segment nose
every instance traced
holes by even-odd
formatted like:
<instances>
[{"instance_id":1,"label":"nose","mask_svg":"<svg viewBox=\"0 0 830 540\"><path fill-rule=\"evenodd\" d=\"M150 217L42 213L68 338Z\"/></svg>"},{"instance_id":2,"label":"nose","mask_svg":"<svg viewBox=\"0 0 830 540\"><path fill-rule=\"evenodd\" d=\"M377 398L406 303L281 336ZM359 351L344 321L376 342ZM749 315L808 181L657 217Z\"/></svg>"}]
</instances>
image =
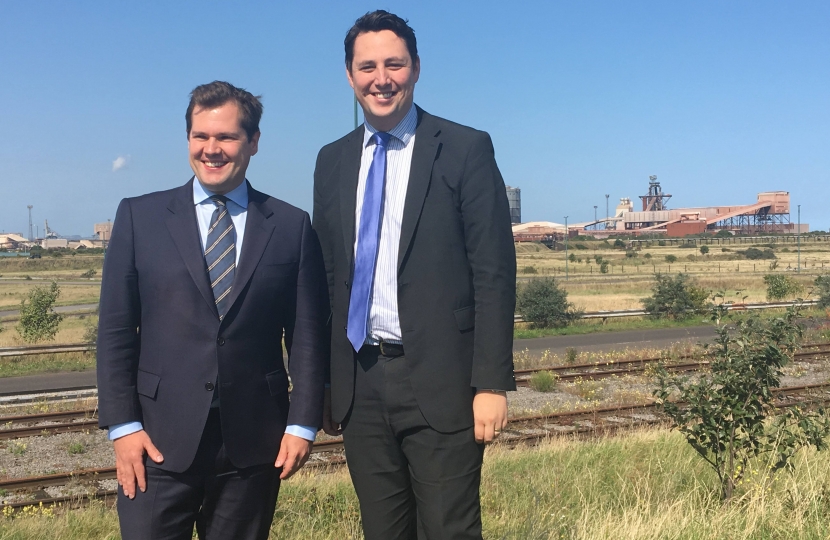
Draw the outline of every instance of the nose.
<instances>
[{"instance_id":1,"label":"nose","mask_svg":"<svg viewBox=\"0 0 830 540\"><path fill-rule=\"evenodd\" d=\"M215 154L221 152L218 142L214 137L210 137L206 143L204 149L205 153L210 154Z\"/></svg>"},{"instance_id":2,"label":"nose","mask_svg":"<svg viewBox=\"0 0 830 540\"><path fill-rule=\"evenodd\" d=\"M376 75L376 86L385 86L390 84L390 74L388 70L383 66L378 68Z\"/></svg>"}]
</instances>

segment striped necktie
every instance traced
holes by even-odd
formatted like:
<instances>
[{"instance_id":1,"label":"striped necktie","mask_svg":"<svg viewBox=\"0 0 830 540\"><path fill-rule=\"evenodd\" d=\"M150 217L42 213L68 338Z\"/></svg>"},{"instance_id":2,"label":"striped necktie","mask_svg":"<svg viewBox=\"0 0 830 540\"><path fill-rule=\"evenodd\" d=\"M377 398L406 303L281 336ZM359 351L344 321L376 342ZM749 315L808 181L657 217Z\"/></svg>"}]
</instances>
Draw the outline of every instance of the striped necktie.
<instances>
[{"instance_id":1,"label":"striped necktie","mask_svg":"<svg viewBox=\"0 0 830 540\"><path fill-rule=\"evenodd\" d=\"M210 198L217 208L212 215L205 250L205 259L217 309L221 321L227 313L230 306L228 302L234 279L236 261L235 234L233 222L226 206L227 198L220 195L215 195Z\"/></svg>"},{"instance_id":2,"label":"striped necktie","mask_svg":"<svg viewBox=\"0 0 830 540\"><path fill-rule=\"evenodd\" d=\"M373 154L373 159L368 172L359 224L354 268L347 323L347 336L355 351L359 351L369 332L368 323L371 293L378 251L380 232L380 220L386 174L386 151L391 135L384 132L376 132L372 137L376 144Z\"/></svg>"}]
</instances>

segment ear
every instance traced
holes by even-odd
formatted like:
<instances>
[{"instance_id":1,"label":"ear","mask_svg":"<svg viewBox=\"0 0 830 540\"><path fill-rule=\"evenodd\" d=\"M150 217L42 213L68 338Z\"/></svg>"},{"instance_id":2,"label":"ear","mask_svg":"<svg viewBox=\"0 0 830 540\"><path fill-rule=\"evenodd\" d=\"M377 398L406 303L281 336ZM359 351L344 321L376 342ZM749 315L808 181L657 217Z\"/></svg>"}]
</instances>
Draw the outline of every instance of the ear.
<instances>
[{"instance_id":1,"label":"ear","mask_svg":"<svg viewBox=\"0 0 830 540\"><path fill-rule=\"evenodd\" d=\"M345 68L347 79L351 88L353 89L355 88L355 84L349 67Z\"/></svg>"},{"instance_id":2,"label":"ear","mask_svg":"<svg viewBox=\"0 0 830 540\"><path fill-rule=\"evenodd\" d=\"M420 73L420 60L419 56L416 56L413 62L412 74L413 84L418 82Z\"/></svg>"},{"instance_id":3,"label":"ear","mask_svg":"<svg viewBox=\"0 0 830 540\"><path fill-rule=\"evenodd\" d=\"M250 138L249 143L251 146L251 150L250 154L251 156L255 155L258 151L258 142L260 138L261 132L258 131Z\"/></svg>"}]
</instances>

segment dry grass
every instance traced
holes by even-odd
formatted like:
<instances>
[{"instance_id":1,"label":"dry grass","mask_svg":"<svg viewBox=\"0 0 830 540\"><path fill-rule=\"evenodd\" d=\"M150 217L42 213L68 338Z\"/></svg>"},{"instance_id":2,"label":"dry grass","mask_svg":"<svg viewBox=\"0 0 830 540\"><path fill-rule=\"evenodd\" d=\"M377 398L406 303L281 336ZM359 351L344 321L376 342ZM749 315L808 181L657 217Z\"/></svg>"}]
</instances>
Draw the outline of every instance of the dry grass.
<instances>
[{"instance_id":1,"label":"dry grass","mask_svg":"<svg viewBox=\"0 0 830 540\"><path fill-rule=\"evenodd\" d=\"M30 291L35 287L48 287L51 282L38 280L11 282L0 282L0 310L6 310L19 309L22 300L26 299ZM88 285L67 284L58 282L60 289L60 295L55 305L72 305L98 303L100 296L100 282L92 282Z\"/></svg>"},{"instance_id":2,"label":"dry grass","mask_svg":"<svg viewBox=\"0 0 830 540\"><path fill-rule=\"evenodd\" d=\"M78 278L83 273L91 269L96 271L95 278L100 279L103 265L103 255L68 255L61 257L45 257L41 259L31 259L20 257L0 257L0 274L4 277L22 277L28 275L34 277L69 279L67 278Z\"/></svg>"},{"instance_id":3,"label":"dry grass","mask_svg":"<svg viewBox=\"0 0 830 540\"><path fill-rule=\"evenodd\" d=\"M61 322L55 340L48 342L42 342L42 344L66 344L83 342L83 338L89 326L97 323L97 315L82 315L80 316L65 316ZM16 329L17 321L8 321L0 324L0 347L23 346L28 344L23 341Z\"/></svg>"}]
</instances>

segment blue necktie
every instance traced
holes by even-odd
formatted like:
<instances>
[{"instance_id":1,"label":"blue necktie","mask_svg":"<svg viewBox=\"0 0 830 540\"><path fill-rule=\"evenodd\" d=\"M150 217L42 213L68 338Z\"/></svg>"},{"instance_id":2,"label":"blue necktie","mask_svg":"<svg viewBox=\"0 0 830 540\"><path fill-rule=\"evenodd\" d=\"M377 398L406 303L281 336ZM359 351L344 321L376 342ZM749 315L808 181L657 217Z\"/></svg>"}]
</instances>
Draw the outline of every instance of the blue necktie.
<instances>
[{"instance_id":1,"label":"blue necktie","mask_svg":"<svg viewBox=\"0 0 830 540\"><path fill-rule=\"evenodd\" d=\"M366 339L371 291L374 277L380 233L380 220L386 172L386 148L391 136L383 132L377 132L372 136L376 144L367 178L358 231L353 280L350 298L347 327L347 335L355 351L359 351Z\"/></svg>"}]
</instances>

